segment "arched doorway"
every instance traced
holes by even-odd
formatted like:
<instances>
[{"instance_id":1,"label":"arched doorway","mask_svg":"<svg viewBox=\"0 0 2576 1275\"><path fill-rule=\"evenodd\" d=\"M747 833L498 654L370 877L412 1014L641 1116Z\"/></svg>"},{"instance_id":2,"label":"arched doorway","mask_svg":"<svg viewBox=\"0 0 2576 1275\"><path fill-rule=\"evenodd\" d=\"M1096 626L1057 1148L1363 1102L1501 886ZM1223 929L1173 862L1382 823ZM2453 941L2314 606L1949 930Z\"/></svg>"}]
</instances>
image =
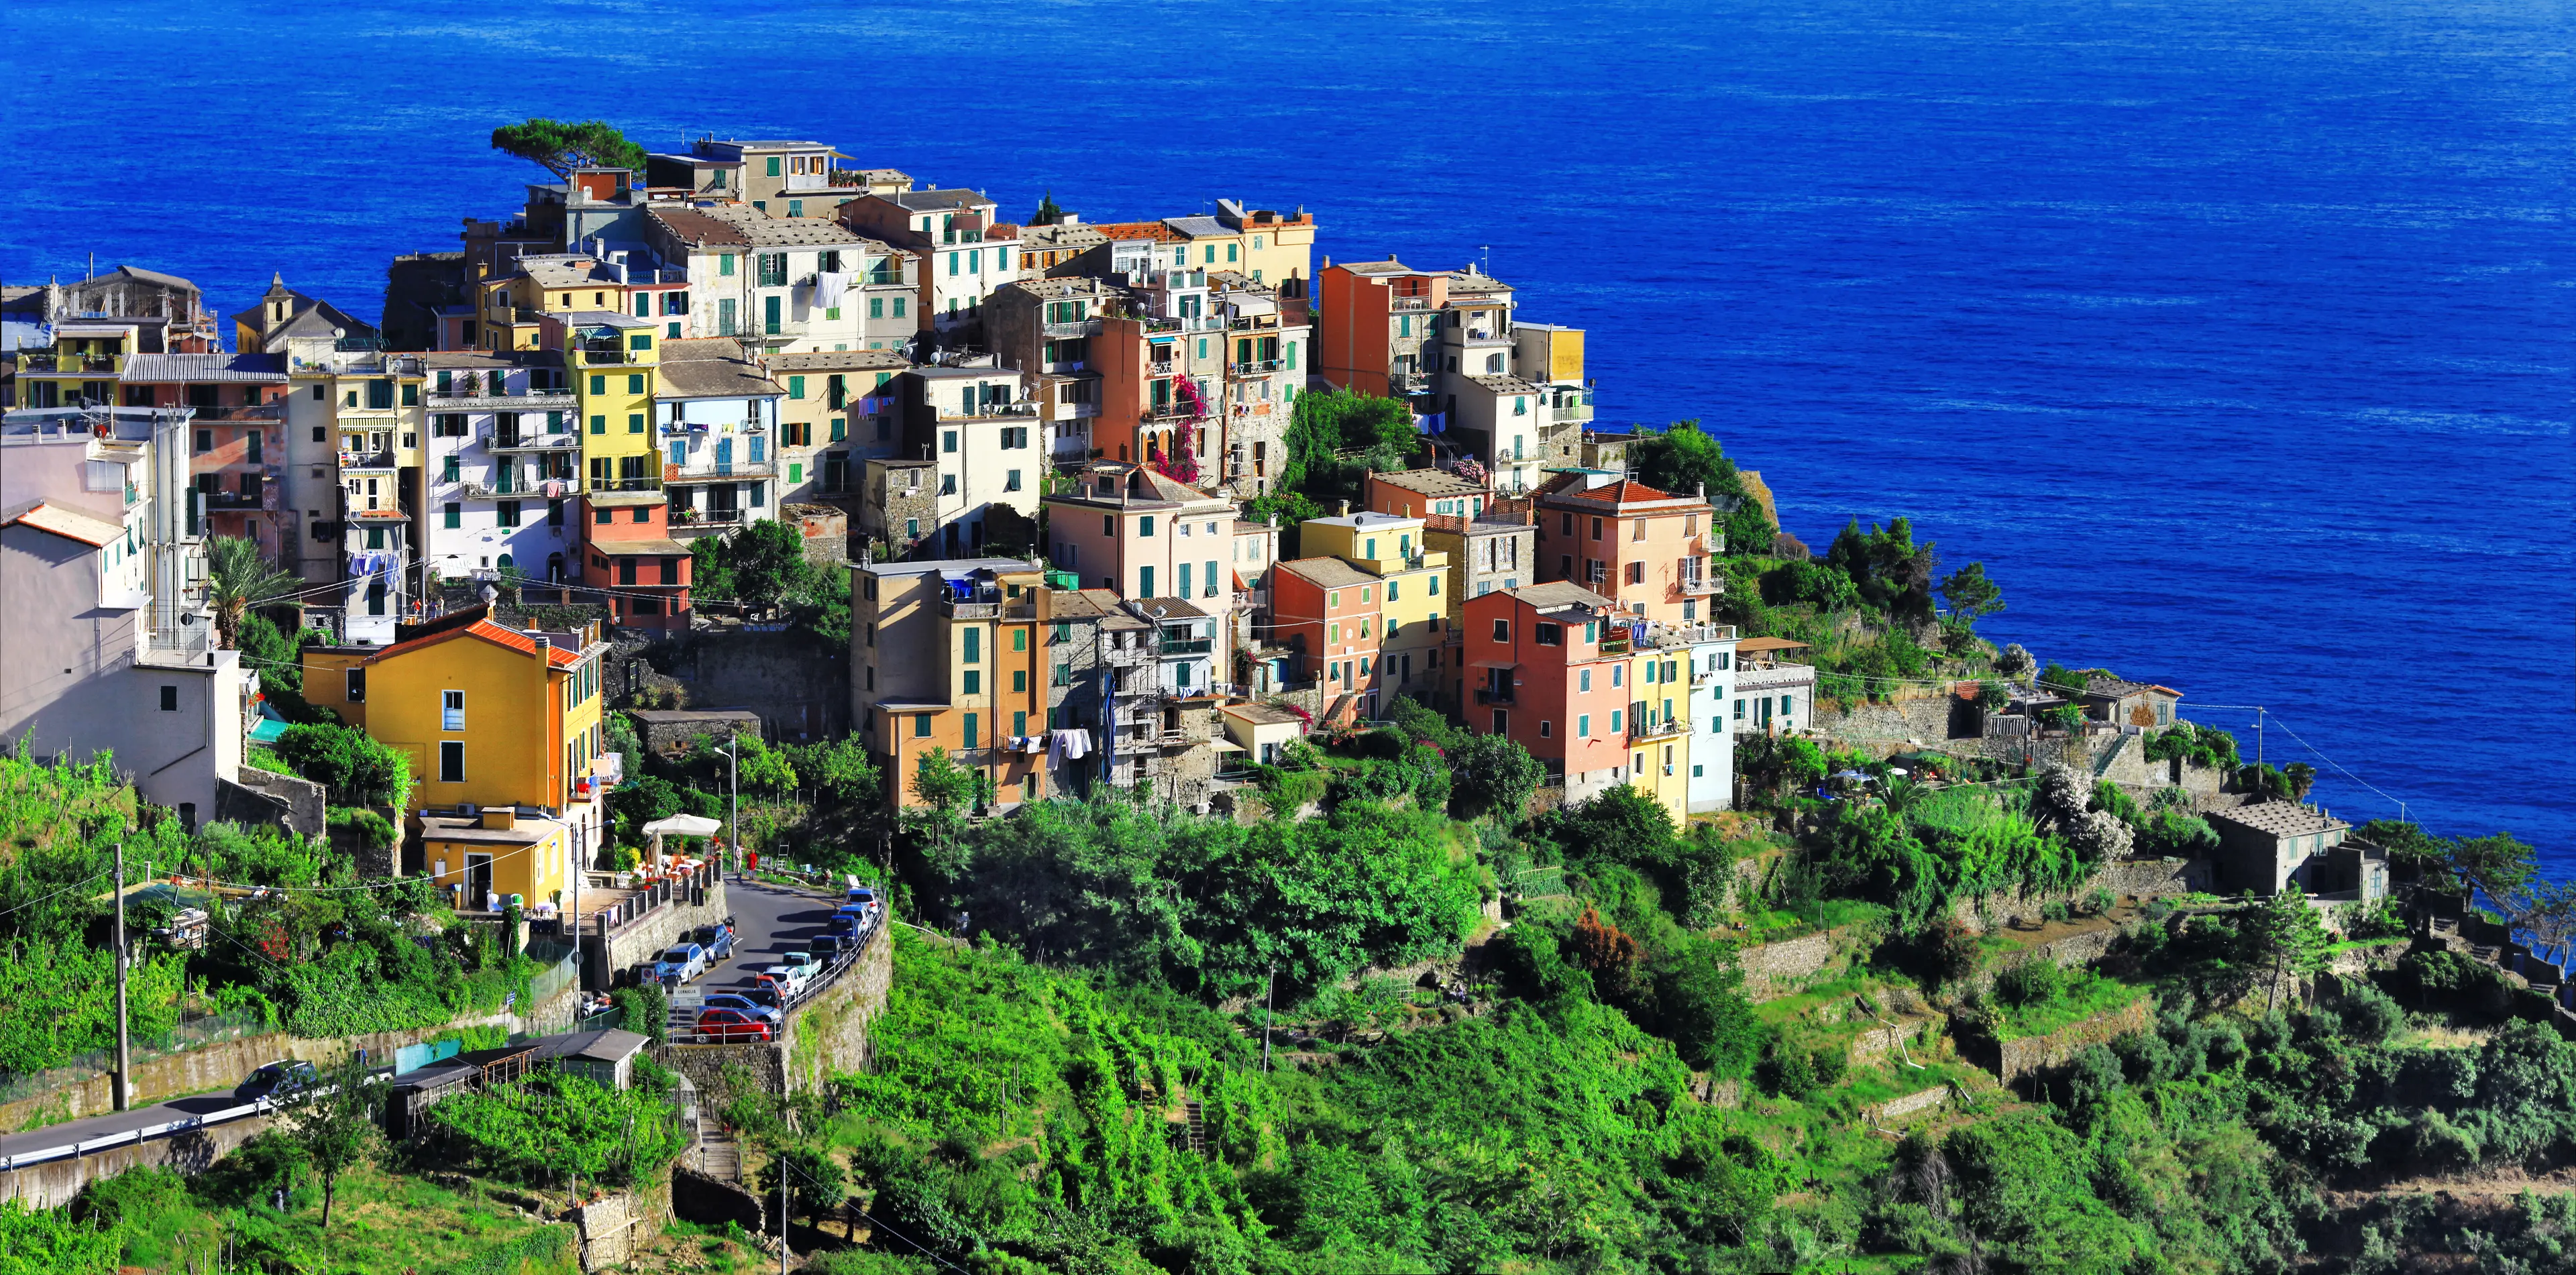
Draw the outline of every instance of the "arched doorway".
<instances>
[{"instance_id":1,"label":"arched doorway","mask_svg":"<svg viewBox=\"0 0 2576 1275\"><path fill-rule=\"evenodd\" d=\"M547 562L547 578L550 583L562 583L564 579L565 559L563 553L558 552L549 554Z\"/></svg>"}]
</instances>

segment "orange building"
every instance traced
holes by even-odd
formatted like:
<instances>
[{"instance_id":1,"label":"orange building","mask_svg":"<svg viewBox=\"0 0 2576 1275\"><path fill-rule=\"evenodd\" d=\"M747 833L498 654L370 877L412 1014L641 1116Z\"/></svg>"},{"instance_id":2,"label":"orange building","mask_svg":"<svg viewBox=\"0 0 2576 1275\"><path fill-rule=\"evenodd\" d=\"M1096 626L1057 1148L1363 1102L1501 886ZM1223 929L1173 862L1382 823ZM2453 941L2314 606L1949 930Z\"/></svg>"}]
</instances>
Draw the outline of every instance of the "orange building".
<instances>
[{"instance_id":1,"label":"orange building","mask_svg":"<svg viewBox=\"0 0 2576 1275\"><path fill-rule=\"evenodd\" d=\"M1561 778L1568 803L1584 800L1630 777L1628 665L1632 654L1633 616L1622 614L1611 599L1570 584L1551 583L1493 592L1467 601L1463 653L1467 688L1465 717L1470 730L1510 736Z\"/></svg>"},{"instance_id":2,"label":"orange building","mask_svg":"<svg viewBox=\"0 0 2576 1275\"><path fill-rule=\"evenodd\" d=\"M1536 494L1538 568L1543 579L1570 582L1610 598L1618 609L1668 624L1696 624L1721 587L1714 557L1724 549L1712 506L1702 496L1667 493L1604 470L1581 470L1558 475Z\"/></svg>"},{"instance_id":3,"label":"orange building","mask_svg":"<svg viewBox=\"0 0 2576 1275\"><path fill-rule=\"evenodd\" d=\"M582 584L601 590L598 599L610 608L611 622L631 627L686 631L690 622L691 548L669 536L667 496L659 491L590 493L585 499L588 513L582 522L581 549L576 577Z\"/></svg>"},{"instance_id":4,"label":"orange building","mask_svg":"<svg viewBox=\"0 0 2576 1275\"><path fill-rule=\"evenodd\" d=\"M1274 641L1297 652L1300 679L1321 684L1325 695L1373 696L1377 688L1383 635L1380 597L1383 581L1334 556L1277 562L1271 577Z\"/></svg>"},{"instance_id":5,"label":"orange building","mask_svg":"<svg viewBox=\"0 0 2576 1275\"><path fill-rule=\"evenodd\" d=\"M921 805L912 785L921 756L935 747L986 781L992 801L1004 809L1046 796L1050 631L1043 628L1039 595L1046 590L1046 573L1012 558L884 563L852 567L853 699L869 749L878 756L897 808Z\"/></svg>"}]
</instances>

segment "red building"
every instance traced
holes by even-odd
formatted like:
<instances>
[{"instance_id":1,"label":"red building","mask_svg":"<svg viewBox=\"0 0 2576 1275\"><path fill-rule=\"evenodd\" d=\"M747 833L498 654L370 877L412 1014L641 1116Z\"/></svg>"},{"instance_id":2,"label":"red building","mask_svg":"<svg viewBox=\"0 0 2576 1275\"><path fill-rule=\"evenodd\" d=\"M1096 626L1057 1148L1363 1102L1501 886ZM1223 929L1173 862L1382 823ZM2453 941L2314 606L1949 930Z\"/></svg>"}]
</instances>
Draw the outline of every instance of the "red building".
<instances>
[{"instance_id":1,"label":"red building","mask_svg":"<svg viewBox=\"0 0 2576 1275\"><path fill-rule=\"evenodd\" d=\"M1277 562L1271 575L1274 640L1298 653L1299 678L1321 683L1328 706L1335 695L1372 696L1377 687L1382 641L1380 580L1333 556Z\"/></svg>"},{"instance_id":2,"label":"red building","mask_svg":"<svg viewBox=\"0 0 2576 1275\"><path fill-rule=\"evenodd\" d=\"M1471 730L1506 735L1522 744L1564 783L1568 803L1583 800L1626 778L1630 689L1624 685L1634 616L1622 614L1610 599L1571 584L1551 583L1497 591L1467 601L1463 649L1466 721Z\"/></svg>"},{"instance_id":3,"label":"red building","mask_svg":"<svg viewBox=\"0 0 2576 1275\"><path fill-rule=\"evenodd\" d=\"M690 623L691 548L669 537L667 498L657 492L599 492L586 495L578 582L611 609L612 622L630 627L685 630Z\"/></svg>"},{"instance_id":4,"label":"red building","mask_svg":"<svg viewBox=\"0 0 2576 1275\"><path fill-rule=\"evenodd\" d=\"M190 408L190 512L200 534L250 538L272 559L282 554L277 515L285 459L284 404L290 381L281 355L166 352L131 356L120 382L121 404L130 407Z\"/></svg>"}]
</instances>

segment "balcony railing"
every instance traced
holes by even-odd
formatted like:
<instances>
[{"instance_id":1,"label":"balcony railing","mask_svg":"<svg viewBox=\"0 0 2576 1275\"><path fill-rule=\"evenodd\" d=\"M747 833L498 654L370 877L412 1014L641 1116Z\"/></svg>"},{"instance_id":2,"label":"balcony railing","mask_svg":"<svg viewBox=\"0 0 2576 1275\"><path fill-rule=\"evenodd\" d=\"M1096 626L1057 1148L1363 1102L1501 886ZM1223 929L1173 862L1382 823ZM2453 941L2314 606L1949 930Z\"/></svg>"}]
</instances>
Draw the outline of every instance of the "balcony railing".
<instances>
[{"instance_id":1,"label":"balcony railing","mask_svg":"<svg viewBox=\"0 0 2576 1275\"><path fill-rule=\"evenodd\" d=\"M1672 737L1688 733L1691 728L1689 719L1677 717L1664 718L1642 717L1629 722L1628 737L1632 742Z\"/></svg>"},{"instance_id":2,"label":"balcony railing","mask_svg":"<svg viewBox=\"0 0 2576 1275\"><path fill-rule=\"evenodd\" d=\"M1516 702L1513 688L1488 686L1476 688L1475 700L1480 705L1510 705Z\"/></svg>"},{"instance_id":3,"label":"balcony railing","mask_svg":"<svg viewBox=\"0 0 2576 1275\"><path fill-rule=\"evenodd\" d=\"M201 509L212 512L252 510L265 509L264 494L259 492L245 493L234 490L217 489L213 491L199 491L199 502Z\"/></svg>"},{"instance_id":4,"label":"balcony railing","mask_svg":"<svg viewBox=\"0 0 2576 1275\"><path fill-rule=\"evenodd\" d=\"M1599 643L1599 652L1605 656L1619 656L1629 654L1632 648L1631 639L1624 634L1615 637L1604 636Z\"/></svg>"},{"instance_id":5,"label":"balcony railing","mask_svg":"<svg viewBox=\"0 0 2576 1275\"><path fill-rule=\"evenodd\" d=\"M1552 406L1550 413L1551 419L1556 422L1587 421L1594 419L1593 405L1577 403Z\"/></svg>"},{"instance_id":6,"label":"balcony railing","mask_svg":"<svg viewBox=\"0 0 2576 1275\"><path fill-rule=\"evenodd\" d=\"M777 464L769 459L757 462L740 461L708 463L695 466L664 465L663 482L673 484L732 481L740 479L775 477Z\"/></svg>"},{"instance_id":7,"label":"balcony railing","mask_svg":"<svg viewBox=\"0 0 2576 1275\"><path fill-rule=\"evenodd\" d=\"M628 476L591 481L588 490L595 492L646 492L662 490L662 479L658 476Z\"/></svg>"},{"instance_id":8,"label":"balcony railing","mask_svg":"<svg viewBox=\"0 0 2576 1275\"><path fill-rule=\"evenodd\" d=\"M570 390L546 389L517 394L485 394L443 393L433 390L426 394L426 405L432 409L521 411L551 409L568 410L576 406L576 398Z\"/></svg>"},{"instance_id":9,"label":"balcony railing","mask_svg":"<svg viewBox=\"0 0 2576 1275\"><path fill-rule=\"evenodd\" d=\"M629 352L624 349L592 347L583 347L580 352L584 365L619 365L629 362Z\"/></svg>"},{"instance_id":10,"label":"balcony railing","mask_svg":"<svg viewBox=\"0 0 2576 1275\"><path fill-rule=\"evenodd\" d=\"M1051 339L1063 339L1084 338L1098 335L1101 329L1100 320L1096 317L1068 322L1048 322L1043 325L1044 337Z\"/></svg>"},{"instance_id":11,"label":"balcony railing","mask_svg":"<svg viewBox=\"0 0 2576 1275\"><path fill-rule=\"evenodd\" d=\"M1160 653L1165 656L1205 655L1212 652L1213 644L1212 639L1198 638L1196 639L1164 639L1159 644Z\"/></svg>"},{"instance_id":12,"label":"balcony railing","mask_svg":"<svg viewBox=\"0 0 2576 1275\"><path fill-rule=\"evenodd\" d=\"M675 527L708 526L728 526L743 522L743 512L740 508L718 509L703 509L690 507L672 510L671 522Z\"/></svg>"},{"instance_id":13,"label":"balcony railing","mask_svg":"<svg viewBox=\"0 0 2576 1275\"><path fill-rule=\"evenodd\" d=\"M940 408L938 412L939 420L968 419L999 416L1008 417L1035 417L1038 413L1038 403L1034 400L1022 400L1014 402L981 404L972 410L946 407Z\"/></svg>"},{"instance_id":14,"label":"balcony railing","mask_svg":"<svg viewBox=\"0 0 2576 1275\"><path fill-rule=\"evenodd\" d=\"M580 435L569 431L551 434L522 431L505 432L492 427L478 432L489 450L499 451L576 450L580 447Z\"/></svg>"},{"instance_id":15,"label":"balcony railing","mask_svg":"<svg viewBox=\"0 0 2576 1275\"><path fill-rule=\"evenodd\" d=\"M1229 365L1231 374L1239 376L1264 375L1278 370L1282 362L1276 359L1235 362Z\"/></svg>"},{"instance_id":16,"label":"balcony railing","mask_svg":"<svg viewBox=\"0 0 2576 1275\"><path fill-rule=\"evenodd\" d=\"M1680 590L1684 595L1699 596L1715 595L1723 591L1719 580L1713 577L1684 577L1680 583Z\"/></svg>"},{"instance_id":17,"label":"balcony railing","mask_svg":"<svg viewBox=\"0 0 2576 1275\"><path fill-rule=\"evenodd\" d=\"M1389 374L1388 378L1391 395L1414 395L1428 392L1428 375L1420 373L1395 372Z\"/></svg>"},{"instance_id":18,"label":"balcony railing","mask_svg":"<svg viewBox=\"0 0 2576 1275\"><path fill-rule=\"evenodd\" d=\"M1397 296L1390 299L1390 310L1395 311L1426 311L1433 308L1431 298L1427 296Z\"/></svg>"},{"instance_id":19,"label":"balcony railing","mask_svg":"<svg viewBox=\"0 0 2576 1275\"><path fill-rule=\"evenodd\" d=\"M363 453L346 450L340 452L340 466L342 470L392 469L396 467L395 456L391 449Z\"/></svg>"}]
</instances>

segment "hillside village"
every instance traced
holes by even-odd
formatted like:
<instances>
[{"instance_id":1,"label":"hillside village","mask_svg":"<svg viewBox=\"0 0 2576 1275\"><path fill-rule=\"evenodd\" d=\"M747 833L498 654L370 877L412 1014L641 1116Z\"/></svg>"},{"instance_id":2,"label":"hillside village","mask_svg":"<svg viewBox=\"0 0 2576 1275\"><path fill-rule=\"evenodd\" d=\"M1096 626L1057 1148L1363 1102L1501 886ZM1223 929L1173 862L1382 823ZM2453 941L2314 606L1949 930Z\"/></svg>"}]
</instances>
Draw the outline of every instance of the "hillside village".
<instances>
[{"instance_id":1,"label":"hillside village","mask_svg":"<svg viewBox=\"0 0 2576 1275\"><path fill-rule=\"evenodd\" d=\"M1227 198L1156 220L1099 221L1045 199L1029 216L811 141L714 139L650 154L605 126L532 121L493 140L547 170L513 213L464 217L458 243L393 258L378 324L286 281L230 311L160 261L0 293L0 907L19 977L0 1054L0 1240L63 1271L748 1270L789 1259L811 1270L2391 1270L2483 1250L2539 1263L2576 1229L2576 997L2563 973L2572 903L2519 842L2340 817L2309 798L2317 775L2189 719L2188 673L2070 667L1979 636L2003 589L1891 518L1811 548L1783 526L1797 476L1744 471L1697 421L1615 430L1596 420L1584 336L1479 267L1411 267L1359 229Z\"/></svg>"}]
</instances>

